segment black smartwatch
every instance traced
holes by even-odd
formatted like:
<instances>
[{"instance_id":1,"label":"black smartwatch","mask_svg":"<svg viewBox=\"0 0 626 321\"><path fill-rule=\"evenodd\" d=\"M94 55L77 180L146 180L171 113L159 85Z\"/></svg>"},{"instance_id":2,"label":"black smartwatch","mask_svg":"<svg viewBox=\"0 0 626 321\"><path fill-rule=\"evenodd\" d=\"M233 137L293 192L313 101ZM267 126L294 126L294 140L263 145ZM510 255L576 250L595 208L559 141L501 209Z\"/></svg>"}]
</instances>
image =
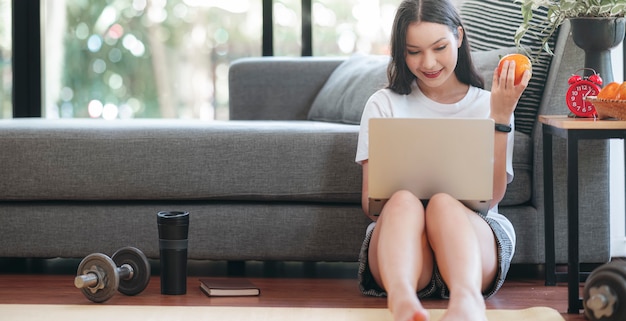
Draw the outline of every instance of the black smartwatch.
<instances>
[{"instance_id":1,"label":"black smartwatch","mask_svg":"<svg viewBox=\"0 0 626 321\"><path fill-rule=\"evenodd\" d=\"M509 125L499 123L495 123L495 131L501 132L508 133L512 131L512 127Z\"/></svg>"}]
</instances>

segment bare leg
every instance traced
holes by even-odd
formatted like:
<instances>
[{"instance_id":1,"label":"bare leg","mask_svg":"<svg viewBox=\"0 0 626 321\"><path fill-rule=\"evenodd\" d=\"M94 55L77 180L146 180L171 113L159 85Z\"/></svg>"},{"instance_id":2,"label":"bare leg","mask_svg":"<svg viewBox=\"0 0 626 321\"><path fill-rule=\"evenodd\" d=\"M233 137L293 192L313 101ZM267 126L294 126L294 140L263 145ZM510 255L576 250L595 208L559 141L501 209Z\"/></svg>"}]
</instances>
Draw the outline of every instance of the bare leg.
<instances>
[{"instance_id":1,"label":"bare leg","mask_svg":"<svg viewBox=\"0 0 626 321\"><path fill-rule=\"evenodd\" d=\"M388 306L394 317L394 321L415 321L428 320L428 314L419 301L416 294L417 290L426 286L430 281L433 271L433 257L425 233L425 226L424 209L421 203L412 193L405 191L399 191L387 202L374 230L368 255L370 264L370 269L376 281L388 292Z\"/></svg>"},{"instance_id":2,"label":"bare leg","mask_svg":"<svg viewBox=\"0 0 626 321\"><path fill-rule=\"evenodd\" d=\"M489 287L493 282L497 273L497 254L495 238L491 229L484 220L448 195L444 194L439 194L431 198L426 213L426 222L428 239L437 259L437 265L443 278L450 290L450 300L448 308L441 320L486 320L484 299L481 292Z\"/></svg>"}]
</instances>

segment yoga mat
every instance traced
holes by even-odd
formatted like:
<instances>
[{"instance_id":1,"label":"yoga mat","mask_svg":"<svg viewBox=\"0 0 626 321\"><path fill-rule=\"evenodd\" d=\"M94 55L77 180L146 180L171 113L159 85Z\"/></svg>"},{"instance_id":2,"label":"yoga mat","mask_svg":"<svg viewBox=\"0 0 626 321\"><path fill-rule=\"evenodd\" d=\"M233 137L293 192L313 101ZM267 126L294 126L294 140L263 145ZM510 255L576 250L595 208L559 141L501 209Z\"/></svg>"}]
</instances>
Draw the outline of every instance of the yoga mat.
<instances>
[{"instance_id":1,"label":"yoga mat","mask_svg":"<svg viewBox=\"0 0 626 321\"><path fill-rule=\"evenodd\" d=\"M392 321L391 313L386 309L348 308L312 308L264 307L166 306L135 306L90 304L82 305L47 305L13 304L0 304L0 319L4 321L28 321L32 320L61 321L111 321L115 320L170 321L216 320L223 321L351 321ZM487 310L488 321L563 321L562 316L555 310L544 306L520 310ZM435 321L439 319L445 310L438 310L430 309L431 320Z\"/></svg>"}]
</instances>

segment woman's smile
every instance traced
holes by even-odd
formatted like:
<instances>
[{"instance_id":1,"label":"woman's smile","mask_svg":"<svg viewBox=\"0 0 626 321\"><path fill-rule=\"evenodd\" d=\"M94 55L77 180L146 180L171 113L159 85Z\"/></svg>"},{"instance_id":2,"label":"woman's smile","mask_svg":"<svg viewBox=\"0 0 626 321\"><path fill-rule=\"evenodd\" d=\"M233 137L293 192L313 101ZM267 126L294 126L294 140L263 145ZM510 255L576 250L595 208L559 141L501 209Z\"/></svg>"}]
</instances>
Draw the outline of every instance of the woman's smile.
<instances>
[{"instance_id":1,"label":"woman's smile","mask_svg":"<svg viewBox=\"0 0 626 321\"><path fill-rule=\"evenodd\" d=\"M426 78L433 79L438 77L442 72L442 70L439 70L435 71L431 71L425 72L427 71L422 72Z\"/></svg>"}]
</instances>

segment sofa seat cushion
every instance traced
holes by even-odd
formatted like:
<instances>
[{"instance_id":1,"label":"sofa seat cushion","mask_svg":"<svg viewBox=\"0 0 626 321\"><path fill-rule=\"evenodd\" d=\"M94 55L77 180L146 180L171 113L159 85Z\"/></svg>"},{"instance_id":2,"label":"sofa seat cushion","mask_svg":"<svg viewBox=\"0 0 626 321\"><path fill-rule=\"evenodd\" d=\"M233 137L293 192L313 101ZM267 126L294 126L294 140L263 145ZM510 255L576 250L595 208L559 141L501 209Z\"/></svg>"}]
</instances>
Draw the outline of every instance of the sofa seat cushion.
<instances>
[{"instance_id":1,"label":"sofa seat cushion","mask_svg":"<svg viewBox=\"0 0 626 321\"><path fill-rule=\"evenodd\" d=\"M348 202L360 204L361 184L361 168L354 161L359 126L309 121L225 121L207 122L195 120L152 119L107 121L87 119L55 120L41 119L11 119L0 121L0 178L0 200L275 200L313 202Z\"/></svg>"}]
</instances>

